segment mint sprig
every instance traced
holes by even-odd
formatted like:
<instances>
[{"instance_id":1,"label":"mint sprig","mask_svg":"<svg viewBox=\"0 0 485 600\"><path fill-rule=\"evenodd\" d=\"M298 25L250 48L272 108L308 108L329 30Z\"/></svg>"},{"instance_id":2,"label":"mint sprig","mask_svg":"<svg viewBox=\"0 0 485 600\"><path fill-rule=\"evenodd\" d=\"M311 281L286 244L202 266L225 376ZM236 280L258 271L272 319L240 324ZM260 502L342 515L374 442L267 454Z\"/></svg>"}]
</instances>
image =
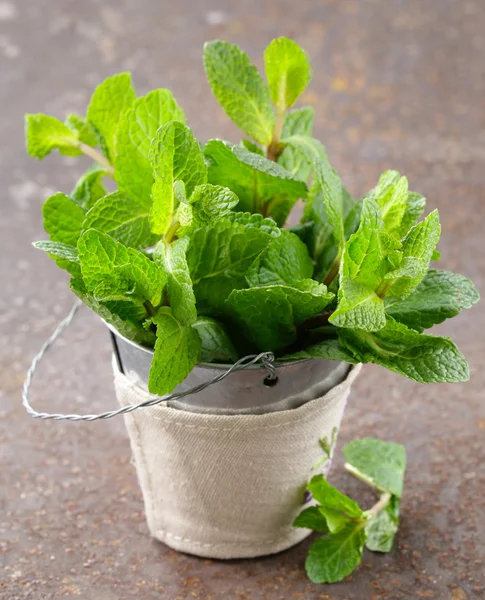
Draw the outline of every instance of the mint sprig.
<instances>
[{"instance_id":1,"label":"mint sprig","mask_svg":"<svg viewBox=\"0 0 485 600\"><path fill-rule=\"evenodd\" d=\"M380 493L380 499L368 510L362 510L356 502L330 485L322 475L314 476L308 485L308 490L317 504L303 510L294 522L294 526L310 529L327 535L316 540L310 548L305 564L308 577L315 583L334 583L340 581L353 572L360 562L364 551L364 546L373 551L388 552L392 549L393 541L399 525L399 501L402 495L404 475L406 464L406 453L402 445L371 438L358 439L344 446L343 453L347 461L345 467L349 472L374 488Z\"/></svg>"}]
</instances>

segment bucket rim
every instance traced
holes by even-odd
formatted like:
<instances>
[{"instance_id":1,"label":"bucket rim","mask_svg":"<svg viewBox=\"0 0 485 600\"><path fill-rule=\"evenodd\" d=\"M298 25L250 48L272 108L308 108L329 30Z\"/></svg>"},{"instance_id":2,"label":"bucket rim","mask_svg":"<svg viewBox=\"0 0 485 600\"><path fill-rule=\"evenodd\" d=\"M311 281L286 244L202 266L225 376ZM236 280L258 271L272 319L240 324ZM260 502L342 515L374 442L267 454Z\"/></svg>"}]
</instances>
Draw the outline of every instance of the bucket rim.
<instances>
[{"instance_id":1,"label":"bucket rim","mask_svg":"<svg viewBox=\"0 0 485 600\"><path fill-rule=\"evenodd\" d=\"M154 350L137 343L125 337L112 325L108 323L103 319L102 320L107 327L114 335L122 340L126 343L149 355L154 356ZM196 367L205 369L222 370L226 370L232 365L229 363L217 363L197 362ZM315 359L308 358L303 359L298 359L291 361L283 361L275 360L274 365L276 369L304 363ZM246 370L257 370L266 371L265 367L257 364L253 364L246 368Z\"/></svg>"}]
</instances>

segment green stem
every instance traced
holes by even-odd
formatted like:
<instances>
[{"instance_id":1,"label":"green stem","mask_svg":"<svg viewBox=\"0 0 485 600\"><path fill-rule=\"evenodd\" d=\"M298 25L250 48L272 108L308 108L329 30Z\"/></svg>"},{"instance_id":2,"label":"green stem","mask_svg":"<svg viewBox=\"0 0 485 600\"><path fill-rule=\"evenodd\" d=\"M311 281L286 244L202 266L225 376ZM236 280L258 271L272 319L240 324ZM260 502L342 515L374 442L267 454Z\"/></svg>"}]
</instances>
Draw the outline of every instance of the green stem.
<instances>
[{"instance_id":1,"label":"green stem","mask_svg":"<svg viewBox=\"0 0 485 600\"><path fill-rule=\"evenodd\" d=\"M270 160L276 162L279 157L284 149L282 144L280 143L283 126L284 125L285 111L277 110L276 114L275 123L273 134L273 138L271 142L267 147L266 152L266 157Z\"/></svg>"},{"instance_id":2,"label":"green stem","mask_svg":"<svg viewBox=\"0 0 485 600\"><path fill-rule=\"evenodd\" d=\"M106 172L110 177L114 177L114 168L104 156L99 152L95 149L82 142L79 142L79 150L84 154L100 164L106 171Z\"/></svg>"},{"instance_id":3,"label":"green stem","mask_svg":"<svg viewBox=\"0 0 485 600\"><path fill-rule=\"evenodd\" d=\"M179 225L178 221L173 221L175 222L172 222L168 230L165 234L164 239L166 244L170 244L173 239L177 230L178 230L179 226Z\"/></svg>"},{"instance_id":4,"label":"green stem","mask_svg":"<svg viewBox=\"0 0 485 600\"><path fill-rule=\"evenodd\" d=\"M330 285L337 275L339 271L341 254L339 253L332 266L327 276L324 281L324 283L327 287Z\"/></svg>"},{"instance_id":5,"label":"green stem","mask_svg":"<svg viewBox=\"0 0 485 600\"><path fill-rule=\"evenodd\" d=\"M366 512L369 520L376 517L379 513L387 507L391 499L391 494L388 492L384 492L378 502Z\"/></svg>"},{"instance_id":6,"label":"green stem","mask_svg":"<svg viewBox=\"0 0 485 600\"><path fill-rule=\"evenodd\" d=\"M390 287L391 287L395 280L393 279L387 279L389 280L384 280L380 285L376 291L376 295L382 299L386 294Z\"/></svg>"}]
</instances>

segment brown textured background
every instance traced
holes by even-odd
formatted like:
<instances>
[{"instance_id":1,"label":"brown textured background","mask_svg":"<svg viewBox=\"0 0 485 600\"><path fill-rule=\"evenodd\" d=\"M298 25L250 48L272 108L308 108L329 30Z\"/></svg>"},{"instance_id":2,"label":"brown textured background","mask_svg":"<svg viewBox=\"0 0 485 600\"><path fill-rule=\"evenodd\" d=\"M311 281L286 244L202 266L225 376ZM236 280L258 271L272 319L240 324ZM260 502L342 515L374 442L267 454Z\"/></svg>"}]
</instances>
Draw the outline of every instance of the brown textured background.
<instances>
[{"instance_id":1,"label":"brown textured background","mask_svg":"<svg viewBox=\"0 0 485 600\"><path fill-rule=\"evenodd\" d=\"M178 554L149 539L123 421L119 420L89 424L35 422L20 407L21 382L32 356L73 302L63 274L29 243L42 237L41 202L55 190L69 191L86 162L52 155L40 164L24 155L22 114L43 111L61 117L70 111L83 111L94 86L106 76L121 70L132 70L139 93L163 86L172 87L200 139L218 136L236 140L237 132L226 120L206 84L201 61L202 42L219 37L241 44L260 65L263 48L274 36L289 35L303 45L313 58L314 81L303 100L316 106L316 130L345 183L355 195L363 195L385 168L393 167L408 175L412 189L428 195L430 207L439 207L443 225L441 268L463 272L484 289L485 79L485 3L481 0L239 0L14 0L0 1L0 179L2 186L0 229L0 328L0 598L43 600L77 597L90 600L177 599L289 600L293 599L360 600L427 598L460 600L484 597L485 496L484 313L480 306L437 329L453 336L470 361L472 376L470 384L421 386L369 365L355 387L339 442L368 434L405 443L409 462L400 533L391 555L366 554L361 567L341 585L315 586L306 580L302 565L310 541L280 555L256 561L212 562ZM63 411L100 411L114 406L108 336L97 318L86 310L45 366L35 386L36 406ZM330 480L367 505L373 503L373 493L336 468Z\"/></svg>"}]
</instances>

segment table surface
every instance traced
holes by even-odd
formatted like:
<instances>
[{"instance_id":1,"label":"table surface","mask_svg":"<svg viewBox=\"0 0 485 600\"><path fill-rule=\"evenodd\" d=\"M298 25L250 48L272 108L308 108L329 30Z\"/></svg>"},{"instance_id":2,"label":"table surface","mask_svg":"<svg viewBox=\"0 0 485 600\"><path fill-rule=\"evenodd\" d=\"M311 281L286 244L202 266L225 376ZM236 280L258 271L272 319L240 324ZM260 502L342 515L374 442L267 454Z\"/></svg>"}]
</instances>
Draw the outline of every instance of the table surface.
<instances>
[{"instance_id":1,"label":"table surface","mask_svg":"<svg viewBox=\"0 0 485 600\"><path fill-rule=\"evenodd\" d=\"M230 0L103 0L12 0L0 2L0 179L2 183L0 322L0 598L41 600L76 597L101 600L151 599L390 599L429 598L461 600L484 597L485 444L484 371L483 367L485 314L479 306L436 329L454 338L470 362L472 377L468 384L421 386L375 366L366 366L353 392L337 447L355 437L370 435L405 443L409 460L399 536L389 555L366 553L359 569L341 585L315 586L307 580L302 565L311 540L276 556L256 560L210 561L179 554L150 539L123 422L63 423L33 421L19 406L22 382L31 358L72 303L65 276L29 243L42 238L41 202L56 190L68 191L88 161L52 156L39 163L25 156L22 114L39 111L62 116L70 112L83 112L93 87L107 75L131 69L139 93L157 87L172 87L199 138L222 137L235 141L238 135L211 95L203 73L201 54L203 41L220 37L241 44L260 66L264 46L276 35L292 35L313 57L314 81L303 100L315 106L317 133L351 193L361 195L373 186L383 169L394 167L408 176L411 188L425 194L442 217L441 267L464 273L484 288L485 85L485 6L482 0L298 0L249 0L245 2ZM102 411L114 406L108 335L97 318L86 310L43 368L35 384L35 405L60 411ZM330 477L342 490L370 505L375 499L365 486L342 472L340 458Z\"/></svg>"}]
</instances>

